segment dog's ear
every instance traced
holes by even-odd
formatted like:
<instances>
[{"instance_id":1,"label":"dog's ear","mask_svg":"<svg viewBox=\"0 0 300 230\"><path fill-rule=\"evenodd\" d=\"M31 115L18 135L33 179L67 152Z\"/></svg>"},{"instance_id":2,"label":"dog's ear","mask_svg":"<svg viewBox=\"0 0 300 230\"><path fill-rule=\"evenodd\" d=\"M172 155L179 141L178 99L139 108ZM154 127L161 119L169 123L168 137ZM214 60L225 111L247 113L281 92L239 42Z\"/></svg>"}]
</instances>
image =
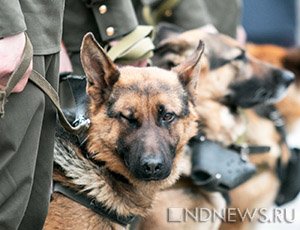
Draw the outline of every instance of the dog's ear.
<instances>
[{"instance_id":1,"label":"dog's ear","mask_svg":"<svg viewBox=\"0 0 300 230\"><path fill-rule=\"evenodd\" d=\"M120 73L117 67L107 55L95 39L92 33L87 33L84 37L81 47L81 51L80 55L83 68L87 77L87 92L89 96L93 99L95 103L100 104L107 99L110 93L113 86L117 81L119 77Z\"/></svg>"},{"instance_id":2,"label":"dog's ear","mask_svg":"<svg viewBox=\"0 0 300 230\"><path fill-rule=\"evenodd\" d=\"M209 60L211 70L217 69L234 60L245 58L245 51L242 46L240 46L238 42L230 37L226 35L222 34L215 34L207 33L205 41L206 45L208 48L206 53Z\"/></svg>"},{"instance_id":3,"label":"dog's ear","mask_svg":"<svg viewBox=\"0 0 300 230\"><path fill-rule=\"evenodd\" d=\"M200 40L199 44L195 52L185 61L179 65L173 68L172 71L175 71L178 75L179 79L183 86L189 90L189 91L194 90L197 86L198 79L200 75L201 69L201 58L204 51L204 43Z\"/></svg>"}]
</instances>

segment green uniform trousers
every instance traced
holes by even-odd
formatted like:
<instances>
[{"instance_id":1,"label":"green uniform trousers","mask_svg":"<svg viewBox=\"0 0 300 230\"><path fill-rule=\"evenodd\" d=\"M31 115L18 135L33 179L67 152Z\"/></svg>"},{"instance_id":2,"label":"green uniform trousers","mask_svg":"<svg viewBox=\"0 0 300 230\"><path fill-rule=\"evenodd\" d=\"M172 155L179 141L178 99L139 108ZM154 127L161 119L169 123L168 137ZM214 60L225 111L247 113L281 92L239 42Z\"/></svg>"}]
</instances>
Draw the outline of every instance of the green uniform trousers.
<instances>
[{"instance_id":1,"label":"green uniform trousers","mask_svg":"<svg viewBox=\"0 0 300 230\"><path fill-rule=\"evenodd\" d=\"M4 118L0 119L0 230L22 229L32 230L42 229L47 212L50 198L50 190L52 177L53 159L54 137L56 118L56 113L51 103L41 91L33 83L29 82L22 93L10 95L5 106L5 114ZM34 56L33 63L33 68L43 75L51 83L53 87L57 89L58 81L59 53L42 56Z\"/></svg>"}]
</instances>

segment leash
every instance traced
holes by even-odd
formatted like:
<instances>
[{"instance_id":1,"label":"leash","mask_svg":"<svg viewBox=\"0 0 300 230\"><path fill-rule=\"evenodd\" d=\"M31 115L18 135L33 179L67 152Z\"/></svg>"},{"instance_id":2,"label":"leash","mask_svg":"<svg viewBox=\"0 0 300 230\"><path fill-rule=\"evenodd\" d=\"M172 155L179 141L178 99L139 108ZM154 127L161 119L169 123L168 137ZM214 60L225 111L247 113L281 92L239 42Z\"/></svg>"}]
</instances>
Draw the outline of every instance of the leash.
<instances>
[{"instance_id":1,"label":"leash","mask_svg":"<svg viewBox=\"0 0 300 230\"><path fill-rule=\"evenodd\" d=\"M65 130L75 135L80 135L83 133L85 133L89 126L89 120L74 127L69 123L62 110L60 104L58 95L54 88L50 84L42 75L37 72L38 71L33 70L29 78L33 83L37 86L46 94L58 111L59 119L61 123ZM32 45L29 39L27 34L25 33L26 37L26 41L24 50L21 58L21 62L15 70L10 76L6 86L4 89L0 91L0 117L3 118L5 113L4 107L8 100L8 97L11 93L13 89L20 80L28 68L32 59L33 51Z\"/></svg>"},{"instance_id":2,"label":"leash","mask_svg":"<svg viewBox=\"0 0 300 230\"><path fill-rule=\"evenodd\" d=\"M131 222L132 223L135 218L135 216L134 215L124 216L118 215L116 211L108 209L104 204L97 201L94 198L88 197L88 195L74 190L59 183L55 182L53 185L53 192L57 192L86 207L90 209L99 215L100 215L107 218L111 221L116 223L124 227L128 226Z\"/></svg>"}]
</instances>

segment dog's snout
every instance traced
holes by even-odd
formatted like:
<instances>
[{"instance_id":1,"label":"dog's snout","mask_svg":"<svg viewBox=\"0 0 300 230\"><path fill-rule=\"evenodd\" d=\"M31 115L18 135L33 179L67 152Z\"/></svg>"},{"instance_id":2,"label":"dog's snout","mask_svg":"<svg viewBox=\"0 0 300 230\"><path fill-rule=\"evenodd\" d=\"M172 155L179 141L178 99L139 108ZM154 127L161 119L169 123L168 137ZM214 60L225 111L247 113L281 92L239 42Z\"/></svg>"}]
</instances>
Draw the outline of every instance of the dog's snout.
<instances>
[{"instance_id":1,"label":"dog's snout","mask_svg":"<svg viewBox=\"0 0 300 230\"><path fill-rule=\"evenodd\" d=\"M146 157L145 157L141 159L141 164L143 171L144 175L147 176L151 177L159 175L163 168L163 160L160 156L156 155L151 155Z\"/></svg>"},{"instance_id":2,"label":"dog's snout","mask_svg":"<svg viewBox=\"0 0 300 230\"><path fill-rule=\"evenodd\" d=\"M289 86L294 80L295 79L295 75L290 71L286 70L282 71L283 70L278 70L276 74L277 79L281 84L282 82L285 86Z\"/></svg>"}]
</instances>

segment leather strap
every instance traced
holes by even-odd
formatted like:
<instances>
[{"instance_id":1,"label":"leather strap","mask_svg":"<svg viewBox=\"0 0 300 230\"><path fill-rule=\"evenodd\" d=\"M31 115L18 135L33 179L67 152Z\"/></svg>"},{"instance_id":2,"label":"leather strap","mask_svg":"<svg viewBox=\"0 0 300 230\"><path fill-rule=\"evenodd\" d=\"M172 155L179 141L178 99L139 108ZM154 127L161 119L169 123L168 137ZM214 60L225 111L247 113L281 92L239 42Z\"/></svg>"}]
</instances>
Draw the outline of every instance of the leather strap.
<instances>
[{"instance_id":1,"label":"leather strap","mask_svg":"<svg viewBox=\"0 0 300 230\"><path fill-rule=\"evenodd\" d=\"M37 72L33 70L29 78L32 82L38 86L49 98L57 109L59 116L60 121L62 125L67 131L76 135L83 133L85 133L89 126L89 120L86 122L74 127L69 123L62 111L60 104L58 95L54 88L50 84L46 79ZM26 37L26 41L25 46L20 63L13 73L11 75L4 90L0 90L0 116L3 117L4 115L4 106L7 101L7 97L11 94L11 92L18 82L19 82L29 66L33 55L33 50L32 45L26 33L25 32Z\"/></svg>"},{"instance_id":2,"label":"leather strap","mask_svg":"<svg viewBox=\"0 0 300 230\"><path fill-rule=\"evenodd\" d=\"M235 143L228 146L227 147L227 148L235 151L242 155L260 154L264 153L269 152L271 148L270 146L261 145L255 145L239 144ZM191 142L196 142L201 143L207 140L209 140L204 133L199 133L199 134L191 139ZM245 143L244 141L243 143Z\"/></svg>"},{"instance_id":3,"label":"leather strap","mask_svg":"<svg viewBox=\"0 0 300 230\"><path fill-rule=\"evenodd\" d=\"M241 154L259 154L269 152L271 150L270 146L266 146L252 145L241 145L233 144L228 147L229 148L238 152Z\"/></svg>"},{"instance_id":4,"label":"leather strap","mask_svg":"<svg viewBox=\"0 0 300 230\"><path fill-rule=\"evenodd\" d=\"M31 75L29 79L43 91L49 98L58 111L59 119L61 123L61 124L66 130L67 131L75 135L79 135L86 132L86 131L89 127L90 123L90 120L86 120L86 122L82 123L81 122L78 126L74 127L69 123L62 110L60 105L59 98L57 93L47 80L34 70L33 70Z\"/></svg>"},{"instance_id":5,"label":"leather strap","mask_svg":"<svg viewBox=\"0 0 300 230\"><path fill-rule=\"evenodd\" d=\"M10 76L5 88L2 90L0 90L0 118L4 117L4 107L7 101L8 96L10 95L13 89L21 79L25 73L29 66L32 58L33 52L32 46L30 41L26 33L25 34L26 39L25 43L25 47L21 58L21 61L17 67Z\"/></svg>"},{"instance_id":6,"label":"leather strap","mask_svg":"<svg viewBox=\"0 0 300 230\"><path fill-rule=\"evenodd\" d=\"M101 203L96 201L94 198L90 197L89 198L86 194L77 192L74 190L61 184L57 182L53 184L53 191L56 192L60 193L64 195L74 201L79 203L88 208L92 210L96 213L124 227L125 227L129 224L135 219L135 215L126 216L122 216L118 215L116 211L108 209L105 205Z\"/></svg>"}]
</instances>

